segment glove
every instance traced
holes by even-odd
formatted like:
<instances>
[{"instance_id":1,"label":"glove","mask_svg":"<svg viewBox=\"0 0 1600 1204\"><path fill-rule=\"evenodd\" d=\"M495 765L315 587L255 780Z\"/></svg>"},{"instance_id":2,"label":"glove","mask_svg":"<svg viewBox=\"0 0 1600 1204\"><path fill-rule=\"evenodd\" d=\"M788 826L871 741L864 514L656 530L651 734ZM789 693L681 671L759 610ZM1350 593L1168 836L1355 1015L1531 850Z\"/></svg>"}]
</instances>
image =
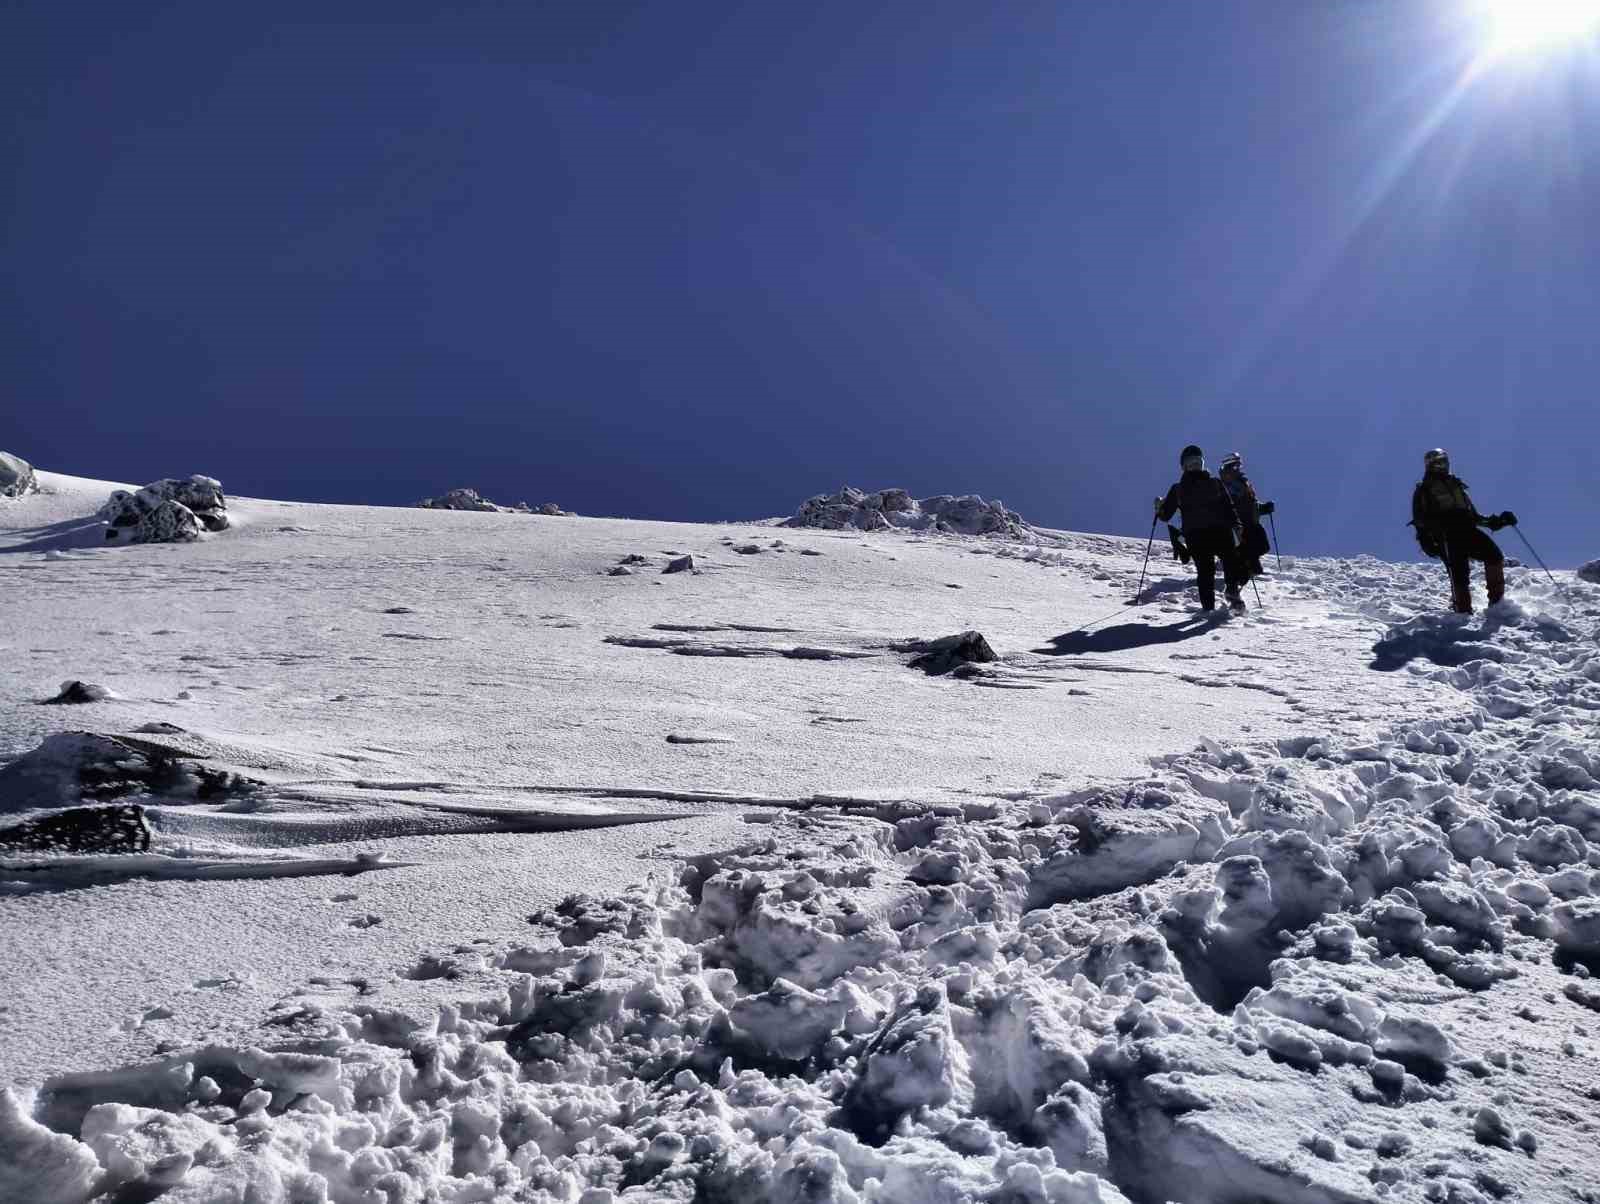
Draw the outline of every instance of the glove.
<instances>
[{"instance_id":1,"label":"glove","mask_svg":"<svg viewBox=\"0 0 1600 1204\"><path fill-rule=\"evenodd\" d=\"M1514 512L1508 510L1501 513L1499 516L1502 526L1516 526L1518 522L1517 517Z\"/></svg>"},{"instance_id":2,"label":"glove","mask_svg":"<svg viewBox=\"0 0 1600 1204\"><path fill-rule=\"evenodd\" d=\"M1258 513L1262 515L1272 515L1275 511L1275 503L1271 501L1261 503L1258 507Z\"/></svg>"},{"instance_id":3,"label":"glove","mask_svg":"<svg viewBox=\"0 0 1600 1204\"><path fill-rule=\"evenodd\" d=\"M1163 503L1163 499L1159 497L1154 499L1154 512L1159 513Z\"/></svg>"},{"instance_id":4,"label":"glove","mask_svg":"<svg viewBox=\"0 0 1600 1204\"><path fill-rule=\"evenodd\" d=\"M1498 531L1507 524L1504 515L1492 515L1482 520L1484 525L1491 531Z\"/></svg>"}]
</instances>

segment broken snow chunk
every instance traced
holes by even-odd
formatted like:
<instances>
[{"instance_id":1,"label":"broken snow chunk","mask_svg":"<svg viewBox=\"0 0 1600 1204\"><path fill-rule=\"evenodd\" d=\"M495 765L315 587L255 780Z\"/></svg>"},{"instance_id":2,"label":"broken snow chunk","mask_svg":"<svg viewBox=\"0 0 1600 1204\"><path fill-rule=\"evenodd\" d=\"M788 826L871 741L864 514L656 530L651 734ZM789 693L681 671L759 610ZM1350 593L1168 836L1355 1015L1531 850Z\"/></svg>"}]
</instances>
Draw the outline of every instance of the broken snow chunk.
<instances>
[{"instance_id":1,"label":"broken snow chunk","mask_svg":"<svg viewBox=\"0 0 1600 1204\"><path fill-rule=\"evenodd\" d=\"M811 1057L844 1023L849 1005L841 998L827 998L779 977L768 991L742 998L731 1007L727 1017L737 1033L766 1055L796 1061Z\"/></svg>"},{"instance_id":2,"label":"broken snow chunk","mask_svg":"<svg viewBox=\"0 0 1600 1204\"><path fill-rule=\"evenodd\" d=\"M1552 911L1555 927L1555 941L1558 947L1567 954L1593 962L1600 962L1600 899L1590 897L1566 901L1557 905Z\"/></svg>"},{"instance_id":3,"label":"broken snow chunk","mask_svg":"<svg viewBox=\"0 0 1600 1204\"><path fill-rule=\"evenodd\" d=\"M1495 1107L1487 1105L1479 1108L1474 1118L1473 1127L1474 1138L1481 1144L1500 1146L1510 1148L1514 1131Z\"/></svg>"},{"instance_id":4,"label":"broken snow chunk","mask_svg":"<svg viewBox=\"0 0 1600 1204\"><path fill-rule=\"evenodd\" d=\"M1543 868L1554 868L1587 862L1588 844L1580 832L1564 824L1548 824L1537 828L1519 842L1519 855L1531 864Z\"/></svg>"}]
</instances>

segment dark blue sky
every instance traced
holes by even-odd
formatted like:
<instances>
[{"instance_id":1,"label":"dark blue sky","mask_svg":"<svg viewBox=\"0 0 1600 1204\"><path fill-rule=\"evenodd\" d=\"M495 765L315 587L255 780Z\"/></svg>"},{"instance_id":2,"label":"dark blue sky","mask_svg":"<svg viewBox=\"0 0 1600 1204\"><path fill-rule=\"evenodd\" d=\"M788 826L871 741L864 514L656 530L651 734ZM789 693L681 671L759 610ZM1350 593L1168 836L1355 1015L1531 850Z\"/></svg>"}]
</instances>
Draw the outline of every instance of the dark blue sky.
<instances>
[{"instance_id":1,"label":"dark blue sky","mask_svg":"<svg viewBox=\"0 0 1600 1204\"><path fill-rule=\"evenodd\" d=\"M676 3L89 4L47 0L0 9L0 331L0 446L57 470L132 480L203 470L236 492L312 500L399 502L467 483L502 501L556 501L585 513L696 519L768 516L840 484L996 495L1039 523L1142 534L1184 442L1241 450L1292 551L1409 555L1408 498L1425 447L1446 445L1483 509L1515 508L1550 560L1595 556L1596 444L1600 439L1600 60L1593 48L1556 50L1468 72L1483 42L1466 0L1161 0Z\"/></svg>"}]
</instances>

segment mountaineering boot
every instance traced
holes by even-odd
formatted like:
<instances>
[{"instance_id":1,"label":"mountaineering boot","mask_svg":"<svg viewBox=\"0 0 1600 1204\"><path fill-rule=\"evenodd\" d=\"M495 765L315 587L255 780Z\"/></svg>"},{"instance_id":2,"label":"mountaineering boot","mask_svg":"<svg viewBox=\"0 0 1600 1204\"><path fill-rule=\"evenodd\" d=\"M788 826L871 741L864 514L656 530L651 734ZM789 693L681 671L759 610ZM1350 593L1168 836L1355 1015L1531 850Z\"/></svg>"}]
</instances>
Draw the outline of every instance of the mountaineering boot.
<instances>
[{"instance_id":1,"label":"mountaineering boot","mask_svg":"<svg viewBox=\"0 0 1600 1204\"><path fill-rule=\"evenodd\" d=\"M1231 610L1237 613L1242 613L1247 609L1238 587L1229 586L1225 592L1225 597Z\"/></svg>"},{"instance_id":2,"label":"mountaineering boot","mask_svg":"<svg viewBox=\"0 0 1600 1204\"><path fill-rule=\"evenodd\" d=\"M1497 603L1504 597L1505 589L1505 575L1503 562L1486 562L1485 567L1485 574L1488 602L1491 606Z\"/></svg>"}]
</instances>

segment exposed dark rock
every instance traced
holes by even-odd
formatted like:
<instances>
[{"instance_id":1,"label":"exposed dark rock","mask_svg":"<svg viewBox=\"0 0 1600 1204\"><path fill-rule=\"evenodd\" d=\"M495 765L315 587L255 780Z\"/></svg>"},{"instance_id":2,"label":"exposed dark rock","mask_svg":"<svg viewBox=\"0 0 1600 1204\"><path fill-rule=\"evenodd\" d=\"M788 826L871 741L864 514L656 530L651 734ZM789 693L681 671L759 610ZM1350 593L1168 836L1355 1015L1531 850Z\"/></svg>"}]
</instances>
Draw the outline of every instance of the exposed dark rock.
<instances>
[{"instance_id":1,"label":"exposed dark rock","mask_svg":"<svg viewBox=\"0 0 1600 1204\"><path fill-rule=\"evenodd\" d=\"M0 849L39 852L89 853L100 852L116 853L145 851L150 847L151 835L142 807L135 805L77 807L0 827Z\"/></svg>"},{"instance_id":2,"label":"exposed dark rock","mask_svg":"<svg viewBox=\"0 0 1600 1204\"><path fill-rule=\"evenodd\" d=\"M666 574L696 571L693 556L687 554L670 560L662 571Z\"/></svg>"},{"instance_id":3,"label":"exposed dark rock","mask_svg":"<svg viewBox=\"0 0 1600 1204\"><path fill-rule=\"evenodd\" d=\"M1579 579L1600 585L1600 558L1585 563L1576 570L1576 574Z\"/></svg>"},{"instance_id":4,"label":"exposed dark rock","mask_svg":"<svg viewBox=\"0 0 1600 1204\"><path fill-rule=\"evenodd\" d=\"M906 640L893 645L896 651L916 653L908 663L910 667L920 669L933 676L947 673L962 665L993 662L1000 659L982 634L973 629L961 633L930 640Z\"/></svg>"},{"instance_id":5,"label":"exposed dark rock","mask_svg":"<svg viewBox=\"0 0 1600 1204\"><path fill-rule=\"evenodd\" d=\"M63 682L57 695L43 701L42 705L68 705L85 704L116 699L120 696L103 685L76 680L68 680Z\"/></svg>"}]
</instances>

